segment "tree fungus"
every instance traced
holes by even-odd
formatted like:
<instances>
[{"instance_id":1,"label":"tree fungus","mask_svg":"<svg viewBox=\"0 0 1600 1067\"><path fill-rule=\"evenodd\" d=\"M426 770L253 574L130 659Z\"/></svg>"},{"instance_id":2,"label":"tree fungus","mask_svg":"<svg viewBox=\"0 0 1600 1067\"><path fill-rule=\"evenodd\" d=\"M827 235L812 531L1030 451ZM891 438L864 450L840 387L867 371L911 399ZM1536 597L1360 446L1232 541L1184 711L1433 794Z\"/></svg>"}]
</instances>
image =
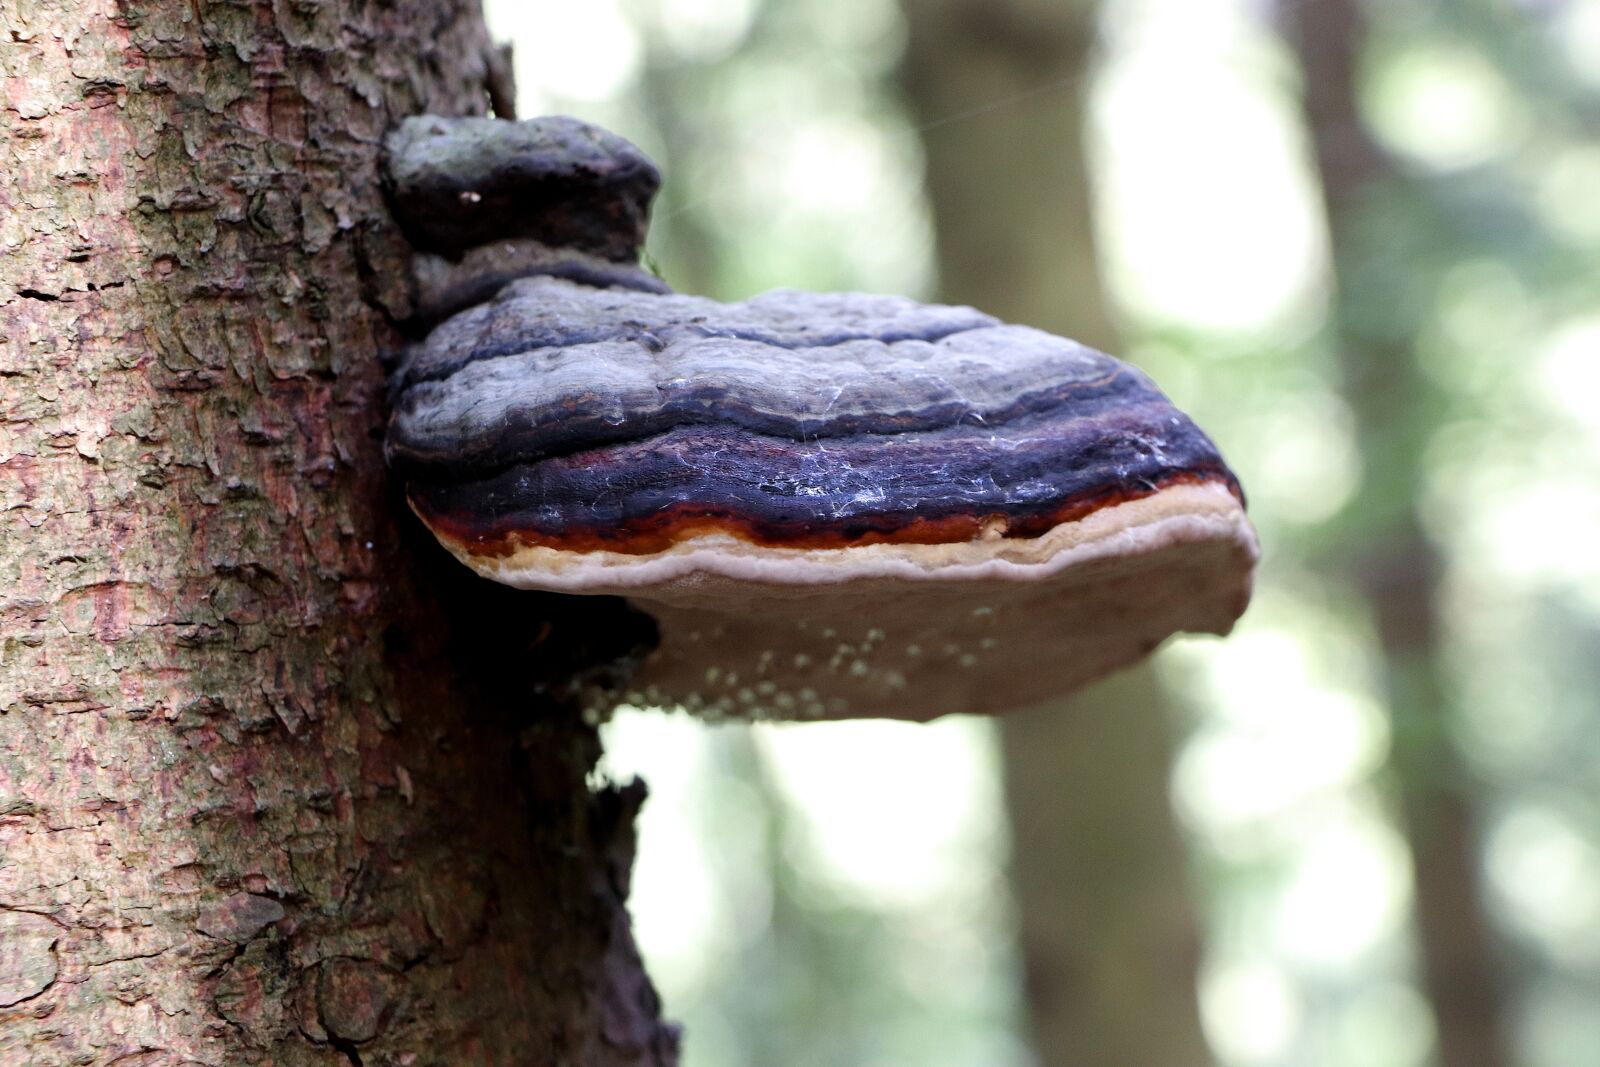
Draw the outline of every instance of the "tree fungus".
<instances>
[{"instance_id":1,"label":"tree fungus","mask_svg":"<svg viewBox=\"0 0 1600 1067\"><path fill-rule=\"evenodd\" d=\"M1257 546L1237 482L1210 440L1139 371L1079 344L972 311L883 296L774 292L734 305L670 292L635 265L656 173L626 141L563 118L518 122L411 119L390 141L396 213L427 257L418 271L419 307L454 310L407 352L394 373L387 450L414 510L445 547L476 572L508 585L567 593L621 595L657 619L660 640L621 692L590 695L596 701L681 705L705 715L926 718L957 711L999 712L1068 691L1143 656L1179 630L1227 633L1248 602ZM428 290L441 275L467 301Z\"/></svg>"}]
</instances>

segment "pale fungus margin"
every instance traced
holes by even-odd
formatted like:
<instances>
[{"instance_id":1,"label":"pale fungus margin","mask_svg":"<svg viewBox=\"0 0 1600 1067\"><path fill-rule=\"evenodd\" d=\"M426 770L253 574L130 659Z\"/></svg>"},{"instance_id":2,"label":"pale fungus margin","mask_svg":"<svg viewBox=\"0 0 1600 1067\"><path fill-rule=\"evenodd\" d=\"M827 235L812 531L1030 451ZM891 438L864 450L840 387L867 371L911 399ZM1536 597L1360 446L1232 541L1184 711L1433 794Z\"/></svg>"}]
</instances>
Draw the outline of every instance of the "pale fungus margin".
<instances>
[{"instance_id":1,"label":"pale fungus margin","mask_svg":"<svg viewBox=\"0 0 1600 1067\"><path fill-rule=\"evenodd\" d=\"M591 690L590 704L680 705L701 715L757 718L932 717L952 712L1000 712L1061 694L1140 658L1177 631L1227 633L1247 605L1258 548L1237 481L1210 440L1139 371L1082 345L973 311L884 296L774 292L734 305L671 293L634 265L657 178L626 141L563 121L423 120L390 139L398 217L430 220L428 272L418 269L418 306L444 318L395 367L387 450L414 510L445 547L481 575L519 588L622 596L657 620L659 640L622 689ZM464 280L485 232L508 235L490 280ZM428 295L427 279L450 275L454 296ZM472 196L475 167L492 195ZM450 213L469 216L452 238Z\"/></svg>"}]
</instances>

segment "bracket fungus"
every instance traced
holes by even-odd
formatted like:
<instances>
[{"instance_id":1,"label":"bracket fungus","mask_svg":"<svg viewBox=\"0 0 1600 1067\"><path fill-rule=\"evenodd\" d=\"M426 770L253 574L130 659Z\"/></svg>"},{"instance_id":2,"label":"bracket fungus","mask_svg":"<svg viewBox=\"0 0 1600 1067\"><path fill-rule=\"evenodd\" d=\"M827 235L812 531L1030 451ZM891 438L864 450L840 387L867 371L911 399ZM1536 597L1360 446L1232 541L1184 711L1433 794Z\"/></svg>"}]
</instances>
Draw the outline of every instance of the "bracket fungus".
<instances>
[{"instance_id":1,"label":"bracket fungus","mask_svg":"<svg viewBox=\"0 0 1600 1067\"><path fill-rule=\"evenodd\" d=\"M465 264L493 228L538 247L409 349L393 375L387 453L415 511L445 547L479 574L513 586L578 594L620 594L657 620L660 644L638 664L624 690L592 699L683 706L706 715L931 718L948 712L999 712L1059 695L1143 656L1176 631L1228 632L1247 604L1258 549L1237 482L1210 440L1138 370L1073 342L961 307L931 306L892 296L774 292L732 305L669 292L634 266L655 176L637 169L638 152L607 133L573 134L571 120L504 121L415 119L390 141L397 216L431 221L414 239ZM497 178L496 217L528 211L543 218L449 227L408 158L420 143L439 155L464 134L535 146L538 164L474 163ZM452 211L475 212L471 181L435 182Z\"/></svg>"}]
</instances>

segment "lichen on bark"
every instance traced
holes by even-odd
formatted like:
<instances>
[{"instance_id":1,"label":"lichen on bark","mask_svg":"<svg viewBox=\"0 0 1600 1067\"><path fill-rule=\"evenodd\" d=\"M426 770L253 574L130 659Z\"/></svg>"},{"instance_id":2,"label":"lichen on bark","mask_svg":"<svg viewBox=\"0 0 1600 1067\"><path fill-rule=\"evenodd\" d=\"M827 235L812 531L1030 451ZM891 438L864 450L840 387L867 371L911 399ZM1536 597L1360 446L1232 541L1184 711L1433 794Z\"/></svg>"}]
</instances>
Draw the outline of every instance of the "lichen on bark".
<instances>
[{"instance_id":1,"label":"lichen on bark","mask_svg":"<svg viewBox=\"0 0 1600 1067\"><path fill-rule=\"evenodd\" d=\"M0 617L0 1064L669 1064L675 1044L633 948L623 905L639 789L589 789L598 742L592 730L539 690L578 666L617 606L504 595L477 582L416 533L387 486L380 455L382 352L398 345L406 248L385 211L376 173L383 134L404 114L482 114L504 70L471 0L172 3L0 1Z\"/></svg>"}]
</instances>

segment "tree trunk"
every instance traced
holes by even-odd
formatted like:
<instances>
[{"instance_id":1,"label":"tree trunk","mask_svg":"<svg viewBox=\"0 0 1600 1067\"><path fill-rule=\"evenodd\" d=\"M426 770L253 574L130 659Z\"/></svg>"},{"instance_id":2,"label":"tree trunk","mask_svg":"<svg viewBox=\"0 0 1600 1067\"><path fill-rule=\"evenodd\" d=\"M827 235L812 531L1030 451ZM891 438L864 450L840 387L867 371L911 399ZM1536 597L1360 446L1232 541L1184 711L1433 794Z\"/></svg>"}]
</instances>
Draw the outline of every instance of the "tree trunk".
<instances>
[{"instance_id":1,"label":"tree trunk","mask_svg":"<svg viewBox=\"0 0 1600 1067\"><path fill-rule=\"evenodd\" d=\"M1482 879L1469 773L1449 736L1449 696L1441 666L1437 607L1444 560L1420 524L1416 509L1426 487L1426 449L1437 425L1438 401L1410 350L1420 322L1383 269L1393 252L1374 245L1370 211L1379 196L1396 191L1404 179L1364 126L1358 103L1358 67L1366 27L1357 0L1312 0L1286 6L1306 80L1304 103L1330 222L1338 287L1333 318L1347 395L1359 427L1365 479L1346 519L1364 548L1360 558L1349 561L1350 581L1365 596L1375 622L1381 652L1382 680L1394 723L1394 768L1401 815L1412 851L1417 924L1424 982L1437 1021L1438 1061L1448 1067L1502 1067L1512 1061L1504 1033L1505 1001L1498 949L1482 904Z\"/></svg>"},{"instance_id":2,"label":"tree trunk","mask_svg":"<svg viewBox=\"0 0 1600 1067\"><path fill-rule=\"evenodd\" d=\"M435 550L385 488L379 354L396 346L405 247L386 214L377 177L381 136L406 113L477 113L507 94L475 3L465 0L167 3L150 0L0 0L0 73L5 85L0 161L0 642L0 1062L8 1064L669 1064L676 1058L623 911L640 787L591 793L585 781L599 750L593 730L534 689L577 667L621 609L490 589Z\"/></svg>"},{"instance_id":3,"label":"tree trunk","mask_svg":"<svg viewBox=\"0 0 1600 1067\"><path fill-rule=\"evenodd\" d=\"M1171 715L1166 696L1151 669L1132 669L1057 706L1006 718L1001 722L1006 789L1014 840L1012 867L1032 1028L1040 1061L1050 1067L1136 1064L1140 1067L1192 1067L1209 1061L1196 1004L1197 932L1189 897L1186 860L1168 799ZM1095 261L1090 195L1081 137L1096 4L1082 0L905 0L911 29L904 81L922 120L943 297L1114 351L1113 332Z\"/></svg>"}]
</instances>

